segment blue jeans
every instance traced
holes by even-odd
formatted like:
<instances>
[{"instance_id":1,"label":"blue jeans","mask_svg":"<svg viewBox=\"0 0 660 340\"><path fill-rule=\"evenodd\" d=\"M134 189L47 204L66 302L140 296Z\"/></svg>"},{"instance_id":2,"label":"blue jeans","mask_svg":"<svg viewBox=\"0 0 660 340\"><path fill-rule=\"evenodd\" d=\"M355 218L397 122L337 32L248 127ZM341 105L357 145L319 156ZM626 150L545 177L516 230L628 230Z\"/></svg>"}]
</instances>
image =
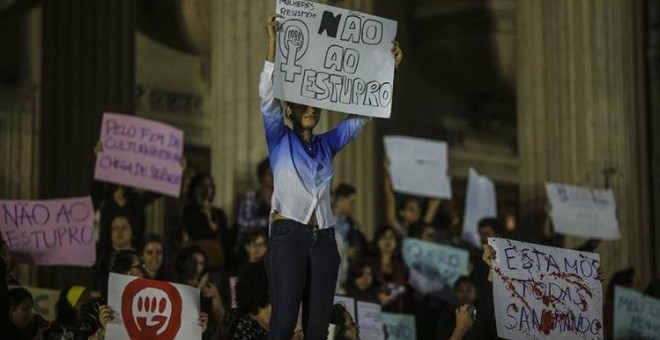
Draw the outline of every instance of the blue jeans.
<instances>
[{"instance_id":1,"label":"blue jeans","mask_svg":"<svg viewBox=\"0 0 660 340\"><path fill-rule=\"evenodd\" d=\"M306 340L326 340L331 315L340 260L333 228L321 229L290 220L277 220L272 223L266 258L266 267L269 283L272 311L268 340L291 340L297 322L300 305L302 300L302 323Z\"/></svg>"}]
</instances>

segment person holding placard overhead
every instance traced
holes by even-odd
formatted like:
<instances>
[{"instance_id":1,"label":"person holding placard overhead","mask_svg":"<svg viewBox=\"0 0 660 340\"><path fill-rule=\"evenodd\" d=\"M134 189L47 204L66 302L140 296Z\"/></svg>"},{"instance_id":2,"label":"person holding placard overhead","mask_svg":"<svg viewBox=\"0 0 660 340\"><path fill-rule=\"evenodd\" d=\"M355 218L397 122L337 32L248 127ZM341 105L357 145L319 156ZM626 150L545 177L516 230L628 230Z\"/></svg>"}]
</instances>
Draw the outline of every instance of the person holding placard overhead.
<instances>
[{"instance_id":1,"label":"person holding placard overhead","mask_svg":"<svg viewBox=\"0 0 660 340\"><path fill-rule=\"evenodd\" d=\"M269 156L274 179L274 192L272 198L270 237L266 259L273 311L268 339L291 339L296 323L301 300L303 308L303 329L306 339L326 339L330 320L340 258L337 249L333 227L335 220L331 209L330 188L333 171L332 158L344 147L359 135L369 118L356 116L351 116L338 124L336 128L324 134L315 135L313 131L319 121L321 110L315 107L288 102L283 104L274 97L273 75L276 47L276 33L279 29L278 14L268 17L265 25L267 36L267 55L260 82L259 90ZM397 67L403 54L395 41L391 50ZM285 117L291 121L293 128L285 126Z\"/></svg>"}]
</instances>

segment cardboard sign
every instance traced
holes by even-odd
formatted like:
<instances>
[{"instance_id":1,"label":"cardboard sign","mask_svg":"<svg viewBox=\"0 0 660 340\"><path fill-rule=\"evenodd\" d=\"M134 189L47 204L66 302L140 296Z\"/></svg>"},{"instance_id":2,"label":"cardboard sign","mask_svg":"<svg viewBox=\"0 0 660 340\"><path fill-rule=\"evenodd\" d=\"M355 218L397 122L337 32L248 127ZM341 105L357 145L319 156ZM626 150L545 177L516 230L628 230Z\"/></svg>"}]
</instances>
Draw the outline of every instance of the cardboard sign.
<instances>
[{"instance_id":1,"label":"cardboard sign","mask_svg":"<svg viewBox=\"0 0 660 340\"><path fill-rule=\"evenodd\" d=\"M488 244L495 250L496 258L493 262L493 293L498 336L509 339L603 339L602 304L602 285L598 278L598 269L600 265L599 255L595 254L514 241L500 238L488 238Z\"/></svg>"},{"instance_id":2,"label":"cardboard sign","mask_svg":"<svg viewBox=\"0 0 660 340\"><path fill-rule=\"evenodd\" d=\"M606 190L572 186L553 183L546 183L546 191L552 207L551 215L555 232L566 235L609 240L620 239L620 235L616 213L616 205L613 193L611 189Z\"/></svg>"},{"instance_id":3,"label":"cardboard sign","mask_svg":"<svg viewBox=\"0 0 660 340\"><path fill-rule=\"evenodd\" d=\"M355 299L351 297L340 295L335 295L334 300L334 304L341 304L349 313L355 322L356 319L357 320L355 311L356 307Z\"/></svg>"},{"instance_id":4,"label":"cardboard sign","mask_svg":"<svg viewBox=\"0 0 660 340\"><path fill-rule=\"evenodd\" d=\"M33 310L35 314L38 314L48 321L54 321L56 317L56 305L59 299L60 292L55 290L31 287L23 286L9 286L10 289L18 287L23 288L27 290L32 294L33 298Z\"/></svg>"},{"instance_id":5,"label":"cardboard sign","mask_svg":"<svg viewBox=\"0 0 660 340\"><path fill-rule=\"evenodd\" d=\"M387 330L388 340L417 340L416 333L415 316L413 315L386 313L382 313L383 322Z\"/></svg>"},{"instance_id":6,"label":"cardboard sign","mask_svg":"<svg viewBox=\"0 0 660 340\"><path fill-rule=\"evenodd\" d=\"M100 139L103 145L103 151L97 154L94 178L98 180L139 188L179 198L182 178L182 158L184 142L183 131L165 124L137 117L111 113L104 113Z\"/></svg>"},{"instance_id":7,"label":"cardboard sign","mask_svg":"<svg viewBox=\"0 0 660 340\"><path fill-rule=\"evenodd\" d=\"M445 285L453 286L457 279L468 274L469 254L466 250L424 241L417 239L408 237L403 240L402 254L405 264L411 271L411 278L421 276L421 277L413 282L417 283L415 288L421 292L426 294L443 289Z\"/></svg>"},{"instance_id":8,"label":"cardboard sign","mask_svg":"<svg viewBox=\"0 0 660 340\"><path fill-rule=\"evenodd\" d=\"M642 294L636 291L621 287L616 285L615 289L614 314L614 339L660 339L660 300Z\"/></svg>"},{"instance_id":9,"label":"cardboard sign","mask_svg":"<svg viewBox=\"0 0 660 340\"><path fill-rule=\"evenodd\" d=\"M390 162L390 172L393 190L397 192L419 196L452 199L451 181L447 175L448 166L447 155L447 144L443 142L418 138L398 136L384 136L385 152Z\"/></svg>"},{"instance_id":10,"label":"cardboard sign","mask_svg":"<svg viewBox=\"0 0 660 340\"><path fill-rule=\"evenodd\" d=\"M113 310L114 319L108 323L106 330L106 339L201 339L202 330L198 323L200 314L200 290L190 286L111 273L108 288L108 305Z\"/></svg>"},{"instance_id":11,"label":"cardboard sign","mask_svg":"<svg viewBox=\"0 0 660 340\"><path fill-rule=\"evenodd\" d=\"M0 200L0 229L3 238L12 252L13 257L20 262L41 265L67 265L88 267L96 261L94 218L94 211L90 196L82 197L48 200L20 201Z\"/></svg>"},{"instance_id":12,"label":"cardboard sign","mask_svg":"<svg viewBox=\"0 0 660 340\"><path fill-rule=\"evenodd\" d=\"M394 58L391 52L392 44L396 36L397 22L375 16L308 1L278 0L277 5L277 13L283 16L281 28L277 34L277 47L273 80L275 97L284 101L313 106L324 109L368 116L389 118L393 96Z\"/></svg>"},{"instance_id":13,"label":"cardboard sign","mask_svg":"<svg viewBox=\"0 0 660 340\"><path fill-rule=\"evenodd\" d=\"M481 237L478 230L478 222L484 218L497 217L497 207L495 186L493 182L485 176L478 174L476 170L470 167L468 177L468 182L463 223L462 235L463 239L478 248L481 248Z\"/></svg>"},{"instance_id":14,"label":"cardboard sign","mask_svg":"<svg viewBox=\"0 0 660 340\"><path fill-rule=\"evenodd\" d=\"M385 338L383 321L381 311L381 306L378 304L360 301L357 301L357 321L360 332L360 338L363 340L382 340Z\"/></svg>"}]
</instances>

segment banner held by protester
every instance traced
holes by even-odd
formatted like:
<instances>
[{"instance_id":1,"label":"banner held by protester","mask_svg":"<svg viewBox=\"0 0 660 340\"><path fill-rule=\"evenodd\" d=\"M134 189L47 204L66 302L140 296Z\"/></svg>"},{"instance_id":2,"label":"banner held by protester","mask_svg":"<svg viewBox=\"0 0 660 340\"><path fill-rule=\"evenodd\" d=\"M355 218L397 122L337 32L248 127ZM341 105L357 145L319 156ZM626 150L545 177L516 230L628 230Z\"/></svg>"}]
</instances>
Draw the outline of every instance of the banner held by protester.
<instances>
[{"instance_id":1,"label":"banner held by protester","mask_svg":"<svg viewBox=\"0 0 660 340\"><path fill-rule=\"evenodd\" d=\"M137 117L113 113L104 113L100 137L103 149L97 155L94 176L97 180L148 190L174 197L179 197L182 183L184 137L182 131L166 124Z\"/></svg>"},{"instance_id":2,"label":"banner held by protester","mask_svg":"<svg viewBox=\"0 0 660 340\"><path fill-rule=\"evenodd\" d=\"M336 111L383 118L389 118L393 98L394 60L390 51L396 36L397 22L368 14L301 0L302 1L277 1L277 13L282 15L282 24L278 36L274 75L275 97L281 100Z\"/></svg>"},{"instance_id":3,"label":"banner held by protester","mask_svg":"<svg viewBox=\"0 0 660 340\"><path fill-rule=\"evenodd\" d=\"M488 243L496 253L493 263L493 293L498 336L509 339L529 338L546 339L603 339L602 302L602 285L599 279L600 258L598 254L545 246L498 238L489 238Z\"/></svg>"},{"instance_id":4,"label":"banner held by protester","mask_svg":"<svg viewBox=\"0 0 660 340\"><path fill-rule=\"evenodd\" d=\"M96 261L96 250L94 220L94 210L90 196L81 197L46 200L0 200L0 230L4 241L12 252L12 256L19 262L40 265L67 265L88 267Z\"/></svg>"}]
</instances>

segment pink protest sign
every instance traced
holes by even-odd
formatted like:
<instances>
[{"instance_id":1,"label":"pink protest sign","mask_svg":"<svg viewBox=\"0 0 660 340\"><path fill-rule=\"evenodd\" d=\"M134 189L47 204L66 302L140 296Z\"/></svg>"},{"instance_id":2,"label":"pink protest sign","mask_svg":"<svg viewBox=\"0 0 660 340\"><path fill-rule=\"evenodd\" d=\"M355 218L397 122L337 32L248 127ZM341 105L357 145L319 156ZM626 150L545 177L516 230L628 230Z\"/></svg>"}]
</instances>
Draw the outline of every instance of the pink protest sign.
<instances>
[{"instance_id":1,"label":"pink protest sign","mask_svg":"<svg viewBox=\"0 0 660 340\"><path fill-rule=\"evenodd\" d=\"M100 138L104 149L97 155L94 178L98 180L139 188L179 198L182 178L183 131L165 124L137 117L104 112Z\"/></svg>"},{"instance_id":2,"label":"pink protest sign","mask_svg":"<svg viewBox=\"0 0 660 340\"><path fill-rule=\"evenodd\" d=\"M11 250L12 256L20 262L41 265L58 265L89 266L94 263L96 259L94 229L94 211L90 196L73 198L33 201L22 201L0 200L0 229L3 239Z\"/></svg>"}]
</instances>

